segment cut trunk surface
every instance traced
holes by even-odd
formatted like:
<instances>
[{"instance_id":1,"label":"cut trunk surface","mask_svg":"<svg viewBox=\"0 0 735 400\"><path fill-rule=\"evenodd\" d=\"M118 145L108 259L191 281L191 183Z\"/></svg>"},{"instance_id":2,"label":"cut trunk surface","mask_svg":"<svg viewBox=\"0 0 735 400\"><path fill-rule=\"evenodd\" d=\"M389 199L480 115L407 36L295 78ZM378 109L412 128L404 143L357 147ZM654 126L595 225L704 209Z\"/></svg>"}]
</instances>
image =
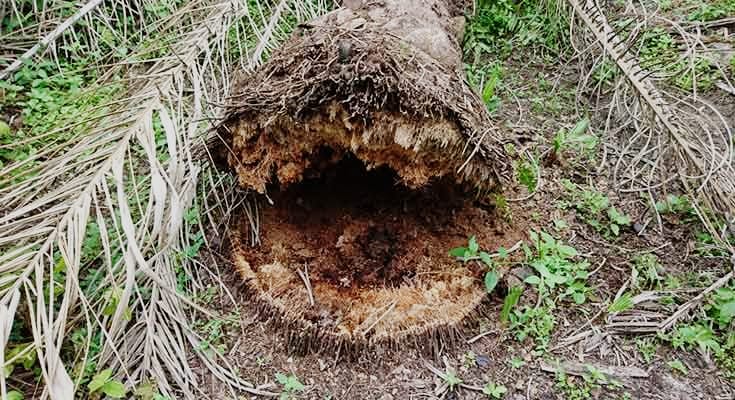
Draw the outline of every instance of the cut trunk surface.
<instances>
[{"instance_id":1,"label":"cut trunk surface","mask_svg":"<svg viewBox=\"0 0 735 400\"><path fill-rule=\"evenodd\" d=\"M220 132L227 145L227 159L242 186L267 195L256 220L242 217L232 231L233 259L255 298L288 332L289 344L296 350L355 349L368 345L414 341L425 345L422 337L449 339L468 316L477 315L487 297L482 285L483 267L458 263L446 254L449 249L462 244L474 233L486 248L512 245L524 229L505 230L494 214L493 195L509 177L510 164L498 131L494 130L484 104L463 80L458 34L463 29L461 11L452 1L370 1L337 10L304 25L256 71L239 79ZM251 246L252 237L258 237L258 245Z\"/></svg>"}]
</instances>

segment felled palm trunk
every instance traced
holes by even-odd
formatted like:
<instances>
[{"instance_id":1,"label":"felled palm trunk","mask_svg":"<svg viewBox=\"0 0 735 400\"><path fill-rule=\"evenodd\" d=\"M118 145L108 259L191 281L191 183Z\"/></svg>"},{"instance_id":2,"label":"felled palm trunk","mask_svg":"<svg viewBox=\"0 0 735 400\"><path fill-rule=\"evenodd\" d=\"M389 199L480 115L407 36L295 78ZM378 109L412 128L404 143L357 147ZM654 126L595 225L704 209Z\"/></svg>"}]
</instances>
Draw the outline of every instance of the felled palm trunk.
<instances>
[{"instance_id":1,"label":"felled palm trunk","mask_svg":"<svg viewBox=\"0 0 735 400\"><path fill-rule=\"evenodd\" d=\"M448 0L385 0L351 4L301 26L259 69L237 81L220 133L228 145L228 161L243 187L267 194L274 205L264 204L257 219L237 221L232 234L233 260L256 301L287 333L289 347L299 351L327 350L355 354L362 348L392 348L395 344L415 343L431 352L456 336L456 330L480 311L488 298L482 283L483 267L465 265L447 256L448 249L464 244L473 233L486 248L509 246L520 238L517 233L503 234L491 209L475 205L476 195L496 191L509 174L510 165L497 130L493 129L486 107L465 82L460 55L461 11ZM253 237L259 237L259 246L250 246Z\"/></svg>"},{"instance_id":2,"label":"felled palm trunk","mask_svg":"<svg viewBox=\"0 0 735 400\"><path fill-rule=\"evenodd\" d=\"M315 159L318 148L326 146L335 151L333 160L338 160L343 153L352 152L370 167L386 165L394 169L408 186L417 187L426 184L432 177L449 176L482 189L494 188L509 174L509 165L497 132L491 129L488 113L483 103L465 82L462 69L459 36L463 27L454 2L447 0L398 0L366 1L352 0L347 3L358 3L355 9L341 8L301 26L288 42L275 52L264 66L237 83L222 133L232 147L228 162L236 171L242 185L263 192L267 183L275 179L283 185L301 181L306 170L326 161Z\"/></svg>"}]
</instances>

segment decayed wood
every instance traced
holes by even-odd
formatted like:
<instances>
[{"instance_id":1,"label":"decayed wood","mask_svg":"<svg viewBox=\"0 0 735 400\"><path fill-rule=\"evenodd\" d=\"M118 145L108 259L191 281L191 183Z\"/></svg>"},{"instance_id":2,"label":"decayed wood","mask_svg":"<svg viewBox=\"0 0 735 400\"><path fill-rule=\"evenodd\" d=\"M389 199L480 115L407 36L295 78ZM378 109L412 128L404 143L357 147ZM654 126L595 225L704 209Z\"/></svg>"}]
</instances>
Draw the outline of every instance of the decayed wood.
<instances>
[{"instance_id":1,"label":"decayed wood","mask_svg":"<svg viewBox=\"0 0 735 400\"><path fill-rule=\"evenodd\" d=\"M229 147L228 164L237 171L241 185L263 192L267 183L275 179L282 184L299 182L307 169L320 169L339 160L347 152L353 153L370 167L386 165L394 169L408 186L418 187L439 176L450 176L479 188L495 189L510 176L510 163L504 151L501 135L493 126L487 108L465 81L462 69L459 34L462 28L457 6L451 1L429 0L386 0L354 2L299 27L290 39L259 69L238 79L220 132ZM324 148L331 149L328 157L318 151Z\"/></svg>"}]
</instances>

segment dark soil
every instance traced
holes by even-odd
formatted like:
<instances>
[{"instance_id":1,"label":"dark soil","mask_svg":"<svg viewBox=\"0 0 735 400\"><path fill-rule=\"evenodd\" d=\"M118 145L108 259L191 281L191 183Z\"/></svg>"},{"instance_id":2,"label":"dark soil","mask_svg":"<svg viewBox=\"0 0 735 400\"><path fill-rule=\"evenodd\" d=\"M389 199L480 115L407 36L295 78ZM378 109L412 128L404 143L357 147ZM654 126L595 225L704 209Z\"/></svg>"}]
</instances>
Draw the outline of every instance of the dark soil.
<instances>
[{"instance_id":1,"label":"dark soil","mask_svg":"<svg viewBox=\"0 0 735 400\"><path fill-rule=\"evenodd\" d=\"M322 173L311 170L313 177L282 190L271 188L272 206L267 206L262 210L261 245L249 250L254 264L260 265L276 260L286 265L308 266L312 282L323 282L346 290L380 286L397 286L415 276L417 266L426 265L426 260L451 261L447 251L454 247L466 245L468 232L476 234L480 242L490 249L506 243L498 243L499 236L518 237L517 232L505 232L508 227L498 220L491 206L480 202L447 179L440 180L418 190L413 190L401 185L395 172L384 166L367 172L362 163L353 156L349 156ZM483 270L476 268L468 272L477 278Z\"/></svg>"}]
</instances>

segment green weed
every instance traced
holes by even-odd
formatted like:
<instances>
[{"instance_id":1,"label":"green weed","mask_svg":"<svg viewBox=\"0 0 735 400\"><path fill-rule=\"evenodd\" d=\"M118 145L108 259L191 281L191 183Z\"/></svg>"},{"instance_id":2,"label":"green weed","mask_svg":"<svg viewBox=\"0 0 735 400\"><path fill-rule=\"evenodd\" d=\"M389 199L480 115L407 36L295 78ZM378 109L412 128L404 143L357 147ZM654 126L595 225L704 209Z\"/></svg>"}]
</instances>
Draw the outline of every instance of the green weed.
<instances>
[{"instance_id":1,"label":"green weed","mask_svg":"<svg viewBox=\"0 0 735 400\"><path fill-rule=\"evenodd\" d=\"M463 354L462 359L463 366L466 368L470 368L478 366L477 365L477 354L470 350Z\"/></svg>"},{"instance_id":2,"label":"green weed","mask_svg":"<svg viewBox=\"0 0 735 400\"><path fill-rule=\"evenodd\" d=\"M681 361L677 359L667 362L667 365L673 370L681 374L682 375L688 375L688 371L687 369Z\"/></svg>"},{"instance_id":3,"label":"green weed","mask_svg":"<svg viewBox=\"0 0 735 400\"><path fill-rule=\"evenodd\" d=\"M620 389L622 384L610 378L593 366L587 365L587 372L582 375L581 382L577 383L580 380L561 372L557 373L557 380L555 387L562 392L567 400L578 400L589 399L593 397L593 392L603 387L611 389Z\"/></svg>"},{"instance_id":4,"label":"green weed","mask_svg":"<svg viewBox=\"0 0 735 400\"><path fill-rule=\"evenodd\" d=\"M606 59L606 60L596 65L592 75L593 79L599 84L603 85L610 86L614 83L616 78L618 74L618 67L610 60Z\"/></svg>"},{"instance_id":5,"label":"green weed","mask_svg":"<svg viewBox=\"0 0 735 400\"><path fill-rule=\"evenodd\" d=\"M524 341L527 337L534 340L536 349L540 352L545 352L548 348L551 338L551 334L556 324L556 319L553 314L554 305L550 302L546 302L546 304L538 307L525 306L521 309L515 309L510 316L510 328L515 334L517 341Z\"/></svg>"},{"instance_id":6,"label":"green weed","mask_svg":"<svg viewBox=\"0 0 735 400\"><path fill-rule=\"evenodd\" d=\"M591 157L598 143L598 137L587 133L589 126L589 119L585 118L577 123L571 130L561 129L554 136L552 144L552 149L557 158L562 158L562 155L565 151L570 150L581 156Z\"/></svg>"},{"instance_id":7,"label":"green weed","mask_svg":"<svg viewBox=\"0 0 735 400\"><path fill-rule=\"evenodd\" d=\"M653 359L658 349L658 344L657 339L652 337L642 338L636 339L635 343L638 350L646 363L650 363Z\"/></svg>"},{"instance_id":8,"label":"green weed","mask_svg":"<svg viewBox=\"0 0 735 400\"><path fill-rule=\"evenodd\" d=\"M515 167L517 178L519 183L526 187L529 192L533 192L536 190L538 183L538 177L540 165L536 159L532 156L531 160L520 160L515 162Z\"/></svg>"},{"instance_id":9,"label":"green weed","mask_svg":"<svg viewBox=\"0 0 735 400\"><path fill-rule=\"evenodd\" d=\"M488 269L486 273L485 272L484 282L486 290L489 293L493 292L499 280L499 276L493 262L492 257L489 253L480 250L479 245L475 236L473 236L468 239L468 243L467 247L458 247L450 250L449 255L463 262L476 261L481 261Z\"/></svg>"},{"instance_id":10,"label":"green weed","mask_svg":"<svg viewBox=\"0 0 735 400\"><path fill-rule=\"evenodd\" d=\"M508 293L504 299L504 301L500 316L501 323L507 323L510 318L511 312L515 307L518 303L523 292L523 288L519 286L515 286L509 289Z\"/></svg>"},{"instance_id":11,"label":"green weed","mask_svg":"<svg viewBox=\"0 0 735 400\"><path fill-rule=\"evenodd\" d=\"M663 268L656 255L651 253L645 253L634 256L633 261L631 284L632 288L645 289L660 289L664 279L662 276Z\"/></svg>"},{"instance_id":12,"label":"green weed","mask_svg":"<svg viewBox=\"0 0 735 400\"><path fill-rule=\"evenodd\" d=\"M693 90L695 83L698 90L706 90L712 87L714 82L720 77L720 71L710 63L709 59L702 56L696 56L691 65L688 58L680 58L679 49L672 35L662 28L656 28L643 33L641 40L640 63L643 68L666 73L670 83L683 90L688 91Z\"/></svg>"},{"instance_id":13,"label":"green weed","mask_svg":"<svg viewBox=\"0 0 735 400\"><path fill-rule=\"evenodd\" d=\"M675 348L686 350L698 350L701 354L712 355L726 376L735 379L735 332L732 328L735 321L735 287L727 286L717 290L707 298L707 302L703 309L705 314L698 318L685 324L678 325L670 335L659 335L661 339L668 341Z\"/></svg>"},{"instance_id":14,"label":"green weed","mask_svg":"<svg viewBox=\"0 0 735 400\"><path fill-rule=\"evenodd\" d=\"M695 210L687 196L668 194L664 200L656 201L655 207L658 212L663 215L674 214L678 214L691 217L693 221L696 221L698 217Z\"/></svg>"},{"instance_id":15,"label":"green weed","mask_svg":"<svg viewBox=\"0 0 735 400\"><path fill-rule=\"evenodd\" d=\"M88 385L89 394L93 397L99 398L103 395L114 398L123 398L127 392L127 390L121 382L112 378L112 369L105 369L94 376Z\"/></svg>"},{"instance_id":16,"label":"green weed","mask_svg":"<svg viewBox=\"0 0 735 400\"><path fill-rule=\"evenodd\" d=\"M696 8L687 15L687 19L691 21L705 22L712 21L735 15L735 1L731 0L715 0L713 1L697 1L692 3L696 5Z\"/></svg>"},{"instance_id":17,"label":"green weed","mask_svg":"<svg viewBox=\"0 0 735 400\"><path fill-rule=\"evenodd\" d=\"M452 369L448 369L448 370L444 372L441 376L442 380L447 384L449 390L452 391L456 389L459 385L463 383L463 380L459 378L456 374Z\"/></svg>"},{"instance_id":18,"label":"green weed","mask_svg":"<svg viewBox=\"0 0 735 400\"><path fill-rule=\"evenodd\" d=\"M507 388L504 385L491 382L488 382L483 388L482 393L493 399L502 399L507 392Z\"/></svg>"},{"instance_id":19,"label":"green weed","mask_svg":"<svg viewBox=\"0 0 735 400\"><path fill-rule=\"evenodd\" d=\"M621 228L629 226L632 222L630 217L611 205L608 197L592 188L588 189L584 189L566 179L562 181L562 186L566 189L567 195L566 200L560 203L561 208L572 208L576 210L579 217L596 231L607 238L619 236Z\"/></svg>"},{"instance_id":20,"label":"green weed","mask_svg":"<svg viewBox=\"0 0 735 400\"><path fill-rule=\"evenodd\" d=\"M466 58L477 59L486 54L490 54L504 58L510 55L514 47L533 48L539 49L546 53L552 53L557 54L566 50L568 42L566 35L567 24L565 13L559 13L556 1L552 0L515 2L511 0L479 0L477 4L476 12L470 18L465 28L463 48Z\"/></svg>"},{"instance_id":21,"label":"green weed","mask_svg":"<svg viewBox=\"0 0 735 400\"><path fill-rule=\"evenodd\" d=\"M518 357L514 356L510 361L510 365L512 369L516 369L520 368L526 364L526 362L522 359Z\"/></svg>"},{"instance_id":22,"label":"green weed","mask_svg":"<svg viewBox=\"0 0 735 400\"><path fill-rule=\"evenodd\" d=\"M483 100L486 105L489 112L492 113L498 109L501 103L501 100L497 93L501 87L503 70L500 64L496 62L479 67L474 65L466 65L466 71L469 83L480 93Z\"/></svg>"},{"instance_id":23,"label":"green weed","mask_svg":"<svg viewBox=\"0 0 735 400\"><path fill-rule=\"evenodd\" d=\"M230 328L237 327L239 323L239 315L235 312L221 318L212 319L207 321L199 321L194 324L194 327L200 334L203 338L199 345L199 349L206 352L210 352L214 351L218 354L223 354L226 350L224 338L226 337L227 329Z\"/></svg>"},{"instance_id":24,"label":"green weed","mask_svg":"<svg viewBox=\"0 0 735 400\"><path fill-rule=\"evenodd\" d=\"M633 306L632 295L629 293L624 293L612 303L608 307L608 313L614 314L626 311L634 307Z\"/></svg>"},{"instance_id":25,"label":"green weed","mask_svg":"<svg viewBox=\"0 0 735 400\"><path fill-rule=\"evenodd\" d=\"M103 114L106 110L100 105L108 101L113 93L120 90L117 86L100 87L93 90L82 92L80 88L84 85L90 84L96 78L92 72L83 73L76 70L74 65L66 63L55 64L50 61L44 61L33 65L25 65L7 82L0 82L0 111L7 109L13 115L16 108L21 109L18 118L21 122L15 129L0 129L0 168L10 164L26 160L50 145L69 140L79 133L88 121ZM8 178L14 178L4 184L17 182L32 176L37 162L27 162L24 166L10 171ZM73 129L54 130L58 128L72 125ZM60 73L56 68L62 68ZM80 122L80 115L84 117Z\"/></svg>"},{"instance_id":26,"label":"green weed","mask_svg":"<svg viewBox=\"0 0 735 400\"><path fill-rule=\"evenodd\" d=\"M526 257L526 263L535 269L538 275L532 275L526 278L525 282L536 287L541 297L550 296L559 291L558 299L561 300L570 297L575 303L580 304L585 302L587 293L591 290L585 285L589 274L587 269L590 264L586 261L573 261L578 254L575 248L567 245L545 232L538 232L531 231L529 235L533 246L533 251L525 245L524 250Z\"/></svg>"},{"instance_id":27,"label":"green weed","mask_svg":"<svg viewBox=\"0 0 735 400\"><path fill-rule=\"evenodd\" d=\"M282 391L279 396L279 400L288 400L295 399L297 394L303 391L305 388L304 384L300 382L297 376L293 374L286 375L281 373L276 373L276 378L277 382L283 386Z\"/></svg>"}]
</instances>

